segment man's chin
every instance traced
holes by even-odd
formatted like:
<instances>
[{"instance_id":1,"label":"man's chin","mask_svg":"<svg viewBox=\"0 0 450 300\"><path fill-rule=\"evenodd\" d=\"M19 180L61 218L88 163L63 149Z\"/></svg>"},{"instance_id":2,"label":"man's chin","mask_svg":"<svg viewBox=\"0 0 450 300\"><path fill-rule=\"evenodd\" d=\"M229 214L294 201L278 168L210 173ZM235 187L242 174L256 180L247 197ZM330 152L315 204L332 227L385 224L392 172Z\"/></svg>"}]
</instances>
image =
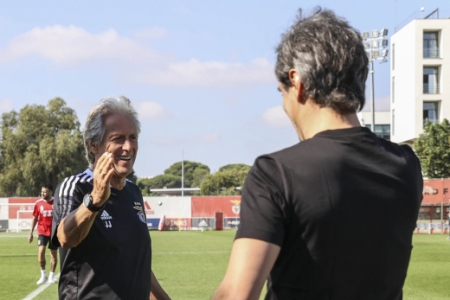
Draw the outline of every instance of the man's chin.
<instances>
[{"instance_id":1,"label":"man's chin","mask_svg":"<svg viewBox=\"0 0 450 300\"><path fill-rule=\"evenodd\" d=\"M115 165L117 166L114 166L115 171L115 175L118 177L122 178L126 178L129 174L131 174L133 169L131 165L131 167L127 167L119 166Z\"/></svg>"}]
</instances>

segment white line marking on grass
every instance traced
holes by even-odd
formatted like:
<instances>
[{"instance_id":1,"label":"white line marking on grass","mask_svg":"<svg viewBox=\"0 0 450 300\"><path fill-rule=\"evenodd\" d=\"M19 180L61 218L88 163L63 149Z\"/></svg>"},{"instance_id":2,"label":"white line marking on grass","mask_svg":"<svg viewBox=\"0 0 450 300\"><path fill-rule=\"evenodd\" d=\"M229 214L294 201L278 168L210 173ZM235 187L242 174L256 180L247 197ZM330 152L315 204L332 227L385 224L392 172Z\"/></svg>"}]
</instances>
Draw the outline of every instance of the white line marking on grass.
<instances>
[{"instance_id":1,"label":"white line marking on grass","mask_svg":"<svg viewBox=\"0 0 450 300\"><path fill-rule=\"evenodd\" d=\"M21 257L32 256L36 256L39 254L16 254L18 255L14 254L0 254L0 257Z\"/></svg>"},{"instance_id":2,"label":"white line marking on grass","mask_svg":"<svg viewBox=\"0 0 450 300\"><path fill-rule=\"evenodd\" d=\"M44 283L38 288L21 300L31 300L33 299L47 288L52 284L49 283ZM53 277L56 279L59 279L59 275L61 274L57 274Z\"/></svg>"}]
</instances>

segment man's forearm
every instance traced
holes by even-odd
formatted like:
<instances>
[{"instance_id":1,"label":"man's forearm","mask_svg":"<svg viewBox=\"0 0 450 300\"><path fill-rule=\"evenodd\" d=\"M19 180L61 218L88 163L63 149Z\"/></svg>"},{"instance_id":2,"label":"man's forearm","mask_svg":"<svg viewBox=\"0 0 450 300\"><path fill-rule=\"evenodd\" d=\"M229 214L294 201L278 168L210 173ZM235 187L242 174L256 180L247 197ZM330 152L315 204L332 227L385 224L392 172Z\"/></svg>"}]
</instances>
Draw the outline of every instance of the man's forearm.
<instances>
[{"instance_id":1,"label":"man's forearm","mask_svg":"<svg viewBox=\"0 0 450 300\"><path fill-rule=\"evenodd\" d=\"M151 275L151 291L150 300L170 300L170 298L159 283L152 270Z\"/></svg>"},{"instance_id":2,"label":"man's forearm","mask_svg":"<svg viewBox=\"0 0 450 300\"><path fill-rule=\"evenodd\" d=\"M88 209L84 206L80 204L80 207L72 212L64 218L58 226L57 232L57 236L61 247L65 249L72 248L78 245L82 242L89 232L91 228L96 216L99 212L93 212Z\"/></svg>"},{"instance_id":3,"label":"man's forearm","mask_svg":"<svg viewBox=\"0 0 450 300\"><path fill-rule=\"evenodd\" d=\"M33 217L33 220L31 226L30 235L33 235L34 229L37 223L38 219L35 217Z\"/></svg>"}]
</instances>

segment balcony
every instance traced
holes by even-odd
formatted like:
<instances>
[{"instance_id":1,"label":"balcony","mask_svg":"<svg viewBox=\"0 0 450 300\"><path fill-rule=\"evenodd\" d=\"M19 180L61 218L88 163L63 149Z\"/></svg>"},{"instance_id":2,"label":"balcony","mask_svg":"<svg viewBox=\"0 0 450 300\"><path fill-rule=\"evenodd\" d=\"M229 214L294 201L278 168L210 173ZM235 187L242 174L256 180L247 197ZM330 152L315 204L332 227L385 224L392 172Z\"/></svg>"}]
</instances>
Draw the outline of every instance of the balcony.
<instances>
[{"instance_id":1,"label":"balcony","mask_svg":"<svg viewBox=\"0 0 450 300\"><path fill-rule=\"evenodd\" d=\"M424 48L423 51L423 58L440 58L440 53L439 49L433 48Z\"/></svg>"},{"instance_id":2,"label":"balcony","mask_svg":"<svg viewBox=\"0 0 450 300\"><path fill-rule=\"evenodd\" d=\"M423 86L423 94L439 94L440 92L439 85L435 85L435 84L432 85L424 83Z\"/></svg>"}]
</instances>

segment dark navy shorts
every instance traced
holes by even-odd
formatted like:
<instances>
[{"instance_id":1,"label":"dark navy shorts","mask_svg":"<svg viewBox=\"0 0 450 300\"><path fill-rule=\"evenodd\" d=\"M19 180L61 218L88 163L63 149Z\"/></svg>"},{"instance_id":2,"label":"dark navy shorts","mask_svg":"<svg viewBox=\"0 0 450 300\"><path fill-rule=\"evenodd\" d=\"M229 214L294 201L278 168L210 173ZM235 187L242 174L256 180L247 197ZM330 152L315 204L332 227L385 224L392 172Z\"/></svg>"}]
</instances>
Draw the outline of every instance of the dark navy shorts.
<instances>
[{"instance_id":1,"label":"dark navy shorts","mask_svg":"<svg viewBox=\"0 0 450 300\"><path fill-rule=\"evenodd\" d=\"M57 250L57 247L55 247L51 244L50 240L50 236L40 235L39 234L37 242L38 246L47 246L47 243L49 246L47 247L51 250Z\"/></svg>"}]
</instances>

